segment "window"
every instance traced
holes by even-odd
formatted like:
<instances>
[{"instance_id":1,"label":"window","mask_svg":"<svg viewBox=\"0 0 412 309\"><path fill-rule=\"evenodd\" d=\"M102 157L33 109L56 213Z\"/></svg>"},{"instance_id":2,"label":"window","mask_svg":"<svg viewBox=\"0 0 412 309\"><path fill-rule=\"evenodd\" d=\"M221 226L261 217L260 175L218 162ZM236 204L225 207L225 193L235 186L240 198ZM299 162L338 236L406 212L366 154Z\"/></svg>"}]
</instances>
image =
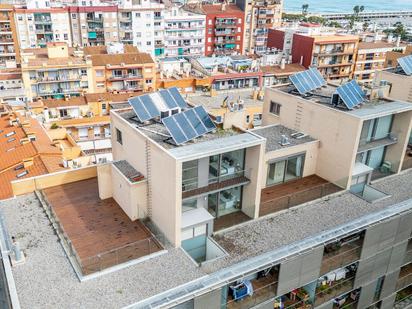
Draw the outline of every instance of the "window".
<instances>
[{"instance_id":1,"label":"window","mask_svg":"<svg viewBox=\"0 0 412 309\"><path fill-rule=\"evenodd\" d=\"M279 116L280 114L281 104L273 102L272 100L270 103L270 107L269 112L271 113Z\"/></svg>"},{"instance_id":2,"label":"window","mask_svg":"<svg viewBox=\"0 0 412 309\"><path fill-rule=\"evenodd\" d=\"M246 123L249 123L250 121L250 115L246 115Z\"/></svg>"},{"instance_id":3,"label":"window","mask_svg":"<svg viewBox=\"0 0 412 309\"><path fill-rule=\"evenodd\" d=\"M85 69L81 69L81 76L87 76L87 70Z\"/></svg>"},{"instance_id":4,"label":"window","mask_svg":"<svg viewBox=\"0 0 412 309\"><path fill-rule=\"evenodd\" d=\"M116 139L119 144L123 145L122 140L122 132L118 129L116 127Z\"/></svg>"},{"instance_id":5,"label":"window","mask_svg":"<svg viewBox=\"0 0 412 309\"><path fill-rule=\"evenodd\" d=\"M103 77L104 73L104 71L102 70L96 70L96 77Z\"/></svg>"},{"instance_id":6,"label":"window","mask_svg":"<svg viewBox=\"0 0 412 309\"><path fill-rule=\"evenodd\" d=\"M297 155L286 159L274 162L269 164L268 168L267 179L267 185L271 185L283 183L292 180L297 179L302 177L304 164L305 154L300 154L302 155Z\"/></svg>"},{"instance_id":7,"label":"window","mask_svg":"<svg viewBox=\"0 0 412 309\"><path fill-rule=\"evenodd\" d=\"M151 46L151 41L147 41L146 44L147 46Z\"/></svg>"},{"instance_id":8,"label":"window","mask_svg":"<svg viewBox=\"0 0 412 309\"><path fill-rule=\"evenodd\" d=\"M136 17L140 18L141 16L141 14L139 13L135 13L135 17Z\"/></svg>"}]
</instances>

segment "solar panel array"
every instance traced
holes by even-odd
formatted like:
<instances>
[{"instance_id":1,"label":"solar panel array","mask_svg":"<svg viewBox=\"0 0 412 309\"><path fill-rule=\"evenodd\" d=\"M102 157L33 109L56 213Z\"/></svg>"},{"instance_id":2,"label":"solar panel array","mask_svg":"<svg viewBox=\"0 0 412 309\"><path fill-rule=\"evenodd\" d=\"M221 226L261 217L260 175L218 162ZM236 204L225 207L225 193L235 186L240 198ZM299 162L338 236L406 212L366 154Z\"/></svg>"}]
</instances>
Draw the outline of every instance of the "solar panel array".
<instances>
[{"instance_id":1,"label":"solar panel array","mask_svg":"<svg viewBox=\"0 0 412 309\"><path fill-rule=\"evenodd\" d=\"M344 103L347 107L348 109L352 109L357 106L364 101L365 97L365 93L357 83L355 80L353 80L337 88L337 92Z\"/></svg>"},{"instance_id":2,"label":"solar panel array","mask_svg":"<svg viewBox=\"0 0 412 309\"><path fill-rule=\"evenodd\" d=\"M307 70L302 72L297 73L289 77L290 80L296 88L300 94L304 95L305 94L316 89L321 87L326 84L325 80L316 68L311 68Z\"/></svg>"},{"instance_id":3,"label":"solar panel array","mask_svg":"<svg viewBox=\"0 0 412 309\"><path fill-rule=\"evenodd\" d=\"M408 56L399 58L398 61L398 63L401 67L404 72L408 75L412 75L412 55L410 55Z\"/></svg>"},{"instance_id":4,"label":"solar panel array","mask_svg":"<svg viewBox=\"0 0 412 309\"><path fill-rule=\"evenodd\" d=\"M179 145L212 131L216 128L203 106L198 106L194 108L189 109L181 113L176 114L162 119L163 123L169 132L174 142Z\"/></svg>"},{"instance_id":5,"label":"solar panel array","mask_svg":"<svg viewBox=\"0 0 412 309\"><path fill-rule=\"evenodd\" d=\"M161 104L168 110L173 110L179 108L186 108L187 106L185 101L179 92L177 88L173 87L165 90L161 90L157 93L147 94L132 98L128 99L129 104L132 106L135 113L140 122L144 122L149 120L160 116L161 112ZM160 98L158 101L156 98ZM162 102L157 102L160 100Z\"/></svg>"}]
</instances>

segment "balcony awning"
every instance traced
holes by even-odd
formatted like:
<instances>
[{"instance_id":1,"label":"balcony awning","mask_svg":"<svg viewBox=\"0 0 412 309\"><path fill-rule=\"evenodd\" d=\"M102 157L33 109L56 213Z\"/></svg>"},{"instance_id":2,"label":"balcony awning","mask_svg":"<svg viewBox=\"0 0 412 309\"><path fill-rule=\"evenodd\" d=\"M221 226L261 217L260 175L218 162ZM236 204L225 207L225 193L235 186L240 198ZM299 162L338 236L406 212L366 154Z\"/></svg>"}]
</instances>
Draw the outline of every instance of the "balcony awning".
<instances>
[{"instance_id":1,"label":"balcony awning","mask_svg":"<svg viewBox=\"0 0 412 309\"><path fill-rule=\"evenodd\" d=\"M93 39L97 38L96 32L90 32L89 31L88 36L89 39Z\"/></svg>"},{"instance_id":2,"label":"balcony awning","mask_svg":"<svg viewBox=\"0 0 412 309\"><path fill-rule=\"evenodd\" d=\"M214 220L214 217L204 208L199 208L188 211L182 213L181 228L184 229L193 226L204 224Z\"/></svg>"}]
</instances>

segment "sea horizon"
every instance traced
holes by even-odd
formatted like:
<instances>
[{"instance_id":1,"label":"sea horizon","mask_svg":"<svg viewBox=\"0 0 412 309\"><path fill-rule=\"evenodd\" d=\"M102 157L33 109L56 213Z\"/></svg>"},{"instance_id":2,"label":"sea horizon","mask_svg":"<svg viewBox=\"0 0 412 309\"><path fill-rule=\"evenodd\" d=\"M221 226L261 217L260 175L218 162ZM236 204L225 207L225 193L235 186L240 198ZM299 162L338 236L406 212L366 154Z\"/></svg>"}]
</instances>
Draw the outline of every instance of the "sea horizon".
<instances>
[{"instance_id":1,"label":"sea horizon","mask_svg":"<svg viewBox=\"0 0 412 309\"><path fill-rule=\"evenodd\" d=\"M342 2L337 5L329 0L284 0L284 12L300 12L303 4L309 4L309 13L341 13L352 12L354 6L359 5L363 5L366 12L383 11L412 11L412 0L393 0L389 2L386 0L364 0L360 1L354 0L347 0Z\"/></svg>"}]
</instances>

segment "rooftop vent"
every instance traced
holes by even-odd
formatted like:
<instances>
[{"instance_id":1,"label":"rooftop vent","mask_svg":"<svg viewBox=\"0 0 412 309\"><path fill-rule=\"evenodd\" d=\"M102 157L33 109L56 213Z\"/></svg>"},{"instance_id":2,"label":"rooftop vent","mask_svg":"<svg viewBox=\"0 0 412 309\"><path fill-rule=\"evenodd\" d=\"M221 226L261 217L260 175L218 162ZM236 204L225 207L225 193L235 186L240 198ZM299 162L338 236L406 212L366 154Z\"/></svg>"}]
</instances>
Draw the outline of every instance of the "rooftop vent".
<instances>
[{"instance_id":1,"label":"rooftop vent","mask_svg":"<svg viewBox=\"0 0 412 309\"><path fill-rule=\"evenodd\" d=\"M292 137L296 139L301 139L307 136L307 134L301 132L297 132L292 134L291 133L291 137Z\"/></svg>"},{"instance_id":2,"label":"rooftop vent","mask_svg":"<svg viewBox=\"0 0 412 309\"><path fill-rule=\"evenodd\" d=\"M5 137L9 137L14 135L17 133L14 131L12 131L10 132L6 134L5 133Z\"/></svg>"},{"instance_id":3,"label":"rooftop vent","mask_svg":"<svg viewBox=\"0 0 412 309\"><path fill-rule=\"evenodd\" d=\"M281 141L278 143L282 146L286 146L291 144L290 143L288 137L286 135L282 134L281 137Z\"/></svg>"},{"instance_id":4,"label":"rooftop vent","mask_svg":"<svg viewBox=\"0 0 412 309\"><path fill-rule=\"evenodd\" d=\"M33 165L33 158L25 158L27 159L23 159L23 162L24 168L27 168Z\"/></svg>"}]
</instances>

